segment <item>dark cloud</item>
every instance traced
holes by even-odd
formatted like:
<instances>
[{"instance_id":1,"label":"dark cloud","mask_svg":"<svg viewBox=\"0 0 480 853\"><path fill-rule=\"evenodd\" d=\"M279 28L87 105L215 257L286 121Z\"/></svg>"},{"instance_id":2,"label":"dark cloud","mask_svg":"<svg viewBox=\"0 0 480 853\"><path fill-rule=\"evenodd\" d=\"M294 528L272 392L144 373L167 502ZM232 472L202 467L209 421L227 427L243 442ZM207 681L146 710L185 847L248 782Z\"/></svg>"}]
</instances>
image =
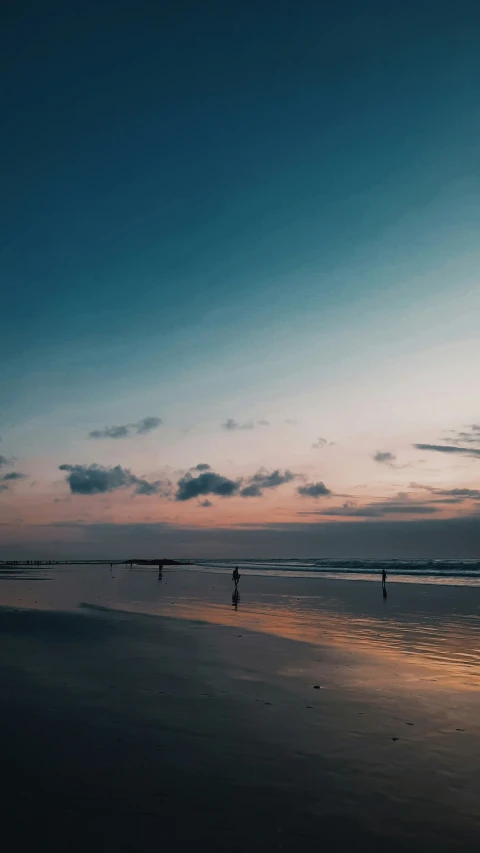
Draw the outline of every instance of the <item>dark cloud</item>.
<instances>
[{"instance_id":1,"label":"dark cloud","mask_svg":"<svg viewBox=\"0 0 480 853\"><path fill-rule=\"evenodd\" d=\"M453 432L453 436L449 440L454 444L459 444L472 443L476 444L480 443L480 434L470 432L462 431L457 432Z\"/></svg>"},{"instance_id":2,"label":"dark cloud","mask_svg":"<svg viewBox=\"0 0 480 853\"><path fill-rule=\"evenodd\" d=\"M380 518L391 515L427 515L436 513L439 508L435 504L453 501L457 502L457 498L448 498L440 500L419 503L412 500L409 493L399 492L394 497L371 502L363 506L359 506L356 502L347 501L340 506L330 507L320 510L298 513L302 515L315 515L341 517Z\"/></svg>"},{"instance_id":3,"label":"dark cloud","mask_svg":"<svg viewBox=\"0 0 480 853\"><path fill-rule=\"evenodd\" d=\"M395 465L397 459L396 455L388 451L377 451L372 457L374 461L381 464L385 464L391 467Z\"/></svg>"},{"instance_id":4,"label":"dark cloud","mask_svg":"<svg viewBox=\"0 0 480 853\"><path fill-rule=\"evenodd\" d=\"M463 488L452 488L454 489L442 490L435 490L435 494L457 497L468 499L480 500L480 490L475 489Z\"/></svg>"},{"instance_id":5,"label":"dark cloud","mask_svg":"<svg viewBox=\"0 0 480 853\"><path fill-rule=\"evenodd\" d=\"M120 426L113 426L109 427L107 426L102 430L94 430L89 433L89 437L94 439L111 438L117 439L127 437L129 434L129 428L125 425Z\"/></svg>"},{"instance_id":6,"label":"dark cloud","mask_svg":"<svg viewBox=\"0 0 480 853\"><path fill-rule=\"evenodd\" d=\"M145 480L139 480L137 484L135 489L135 493L139 495L148 495L157 494L158 484L159 483L155 482L151 483Z\"/></svg>"},{"instance_id":7,"label":"dark cloud","mask_svg":"<svg viewBox=\"0 0 480 853\"><path fill-rule=\"evenodd\" d=\"M127 469L125 469L118 465L112 468L107 468L94 463L88 466L84 465L75 465L63 464L59 466L59 470L68 472L66 478L72 493L88 495L98 493L104 493L131 486L135 483L135 476Z\"/></svg>"},{"instance_id":8,"label":"dark cloud","mask_svg":"<svg viewBox=\"0 0 480 853\"><path fill-rule=\"evenodd\" d=\"M137 478L134 493L138 495L158 495L162 497L168 497L171 492L171 482L167 480L163 481L159 480L152 482L147 481L143 478Z\"/></svg>"},{"instance_id":9,"label":"dark cloud","mask_svg":"<svg viewBox=\"0 0 480 853\"><path fill-rule=\"evenodd\" d=\"M480 449L456 445L442 445L430 444L416 443L412 446L416 449L424 451L432 451L447 454L455 454L467 456L474 456L476 457L480 456Z\"/></svg>"},{"instance_id":10,"label":"dark cloud","mask_svg":"<svg viewBox=\"0 0 480 853\"><path fill-rule=\"evenodd\" d=\"M89 433L89 437L95 439L103 439L107 438L118 439L129 437L134 432L140 435L144 435L159 427L162 423L161 419L157 417L152 417L148 416L135 423L113 426L107 426L102 430L94 430Z\"/></svg>"},{"instance_id":11,"label":"dark cloud","mask_svg":"<svg viewBox=\"0 0 480 853\"><path fill-rule=\"evenodd\" d=\"M433 514L439 510L430 504L422 504L403 502L378 502L361 507L345 505L338 507L333 507L309 513L302 513L302 515L314 515L342 517L379 518L390 515L402 515L400 514L415 515Z\"/></svg>"},{"instance_id":12,"label":"dark cloud","mask_svg":"<svg viewBox=\"0 0 480 853\"><path fill-rule=\"evenodd\" d=\"M307 483L303 486L299 486L297 490L300 495L304 497L311 497L316 498L330 495L331 491L326 487L324 483L320 481L315 483Z\"/></svg>"},{"instance_id":13,"label":"dark cloud","mask_svg":"<svg viewBox=\"0 0 480 853\"><path fill-rule=\"evenodd\" d=\"M90 465L74 465L64 464L59 466L59 470L68 472L66 478L72 493L87 495L110 492L123 488L135 487L134 492L140 495L160 495L165 496L168 492L170 485L169 481L156 481L152 483L135 475L128 469L123 468L119 465L108 468L94 463Z\"/></svg>"},{"instance_id":14,"label":"dark cloud","mask_svg":"<svg viewBox=\"0 0 480 853\"><path fill-rule=\"evenodd\" d=\"M278 468L269 473L266 469L260 469L257 473L250 478L250 483L258 486L262 489L268 489L275 488L285 483L291 482L294 479L296 475L287 469L282 473Z\"/></svg>"},{"instance_id":15,"label":"dark cloud","mask_svg":"<svg viewBox=\"0 0 480 853\"><path fill-rule=\"evenodd\" d=\"M15 460L12 458L8 458L2 455L0 455L0 468L2 467L12 465Z\"/></svg>"},{"instance_id":16,"label":"dark cloud","mask_svg":"<svg viewBox=\"0 0 480 853\"><path fill-rule=\"evenodd\" d=\"M207 499L206 499L200 503L200 506L203 507L207 508L213 506L212 502Z\"/></svg>"},{"instance_id":17,"label":"dark cloud","mask_svg":"<svg viewBox=\"0 0 480 853\"><path fill-rule=\"evenodd\" d=\"M158 417L149 416L144 418L137 423L130 425L135 429L138 434L146 434L157 428L162 424L162 420Z\"/></svg>"},{"instance_id":18,"label":"dark cloud","mask_svg":"<svg viewBox=\"0 0 480 853\"><path fill-rule=\"evenodd\" d=\"M270 426L270 422L266 420L257 420L255 423L252 421L241 423L238 422L232 418L228 418L222 425L222 428L228 431L253 430L257 426L261 426L266 427Z\"/></svg>"},{"instance_id":19,"label":"dark cloud","mask_svg":"<svg viewBox=\"0 0 480 853\"><path fill-rule=\"evenodd\" d=\"M24 479L28 476L18 471L12 471L0 477L0 492L5 492L9 489L9 485L14 482ZM6 464L11 464L12 459Z\"/></svg>"},{"instance_id":20,"label":"dark cloud","mask_svg":"<svg viewBox=\"0 0 480 853\"><path fill-rule=\"evenodd\" d=\"M411 488L421 489L427 491L433 495L446 499L450 498L452 502L462 502L469 499L476 500L480 500L480 490L467 488L461 488L441 489L426 485L414 482L410 483ZM444 499L443 502L447 502Z\"/></svg>"},{"instance_id":21,"label":"dark cloud","mask_svg":"<svg viewBox=\"0 0 480 853\"><path fill-rule=\"evenodd\" d=\"M211 466L209 464L205 463L200 463L198 464L189 470L201 471L199 472L204 471L211 470Z\"/></svg>"},{"instance_id":22,"label":"dark cloud","mask_svg":"<svg viewBox=\"0 0 480 853\"><path fill-rule=\"evenodd\" d=\"M462 445L469 444L480 445L480 424L470 424L463 431L453 430L449 431L451 437L448 440L455 445Z\"/></svg>"},{"instance_id":23,"label":"dark cloud","mask_svg":"<svg viewBox=\"0 0 480 853\"><path fill-rule=\"evenodd\" d=\"M177 487L176 500L185 501L203 495L212 494L222 497L230 497L237 494L244 498L261 496L265 490L274 489L293 480L298 476L288 470L282 471L278 469L271 471L260 469L253 475L247 478L233 480L211 471L210 466L202 465L189 470L194 471L198 470L203 472L196 478L189 472L178 480Z\"/></svg>"},{"instance_id":24,"label":"dark cloud","mask_svg":"<svg viewBox=\"0 0 480 853\"><path fill-rule=\"evenodd\" d=\"M327 443L326 439L322 437L318 437L318 438L312 445L312 449L320 449L324 447Z\"/></svg>"},{"instance_id":25,"label":"dark cloud","mask_svg":"<svg viewBox=\"0 0 480 853\"><path fill-rule=\"evenodd\" d=\"M175 498L178 501L186 501L203 495L212 494L222 497L230 497L239 491L240 485L240 481L234 481L212 471L207 471L194 478L189 472L178 480Z\"/></svg>"},{"instance_id":26,"label":"dark cloud","mask_svg":"<svg viewBox=\"0 0 480 853\"><path fill-rule=\"evenodd\" d=\"M249 478L246 486L244 486L240 492L241 497L260 497L265 489L274 489L286 483L290 482L296 478L295 474L288 470L282 472L279 468L270 473L265 469L259 469L256 474Z\"/></svg>"},{"instance_id":27,"label":"dark cloud","mask_svg":"<svg viewBox=\"0 0 480 853\"><path fill-rule=\"evenodd\" d=\"M250 430L254 428L253 422L251 421L241 424L233 419L229 418L222 424L222 428L228 431L246 430Z\"/></svg>"},{"instance_id":28,"label":"dark cloud","mask_svg":"<svg viewBox=\"0 0 480 853\"><path fill-rule=\"evenodd\" d=\"M253 485L246 486L242 489L240 493L242 497L246 498L251 497L259 497L263 494L261 489L259 485L251 484Z\"/></svg>"}]
</instances>

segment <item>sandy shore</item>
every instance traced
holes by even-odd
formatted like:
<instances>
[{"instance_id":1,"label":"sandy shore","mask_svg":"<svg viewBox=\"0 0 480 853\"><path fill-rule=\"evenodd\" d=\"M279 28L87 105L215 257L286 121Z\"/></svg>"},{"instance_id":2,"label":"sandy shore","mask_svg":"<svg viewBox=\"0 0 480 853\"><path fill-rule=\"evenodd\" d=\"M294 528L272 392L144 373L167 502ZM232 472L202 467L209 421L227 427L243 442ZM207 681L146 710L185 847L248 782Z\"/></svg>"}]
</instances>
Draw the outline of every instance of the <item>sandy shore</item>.
<instances>
[{"instance_id":1,"label":"sandy shore","mask_svg":"<svg viewBox=\"0 0 480 853\"><path fill-rule=\"evenodd\" d=\"M476 850L480 841L480 773L478 769L480 656L478 638L480 594L478 590L394 587L385 602L373 583L242 577L239 602L232 602L229 577L184 571L165 572L160 582L153 571L68 571L46 574L22 573L1 580L0 716L4 794L1 804L3 832L15 839L9 850L157 850L165 844L183 851L202 844L213 850L307 850L314 845L339 850Z\"/></svg>"}]
</instances>

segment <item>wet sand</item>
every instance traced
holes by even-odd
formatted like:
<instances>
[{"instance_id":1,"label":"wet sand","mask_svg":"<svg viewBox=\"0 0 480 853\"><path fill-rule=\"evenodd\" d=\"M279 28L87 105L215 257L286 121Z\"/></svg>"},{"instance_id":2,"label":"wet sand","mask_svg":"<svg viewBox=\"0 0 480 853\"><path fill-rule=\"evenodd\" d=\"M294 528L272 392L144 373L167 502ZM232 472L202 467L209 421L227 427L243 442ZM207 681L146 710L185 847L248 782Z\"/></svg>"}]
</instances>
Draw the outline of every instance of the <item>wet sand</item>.
<instances>
[{"instance_id":1,"label":"wet sand","mask_svg":"<svg viewBox=\"0 0 480 853\"><path fill-rule=\"evenodd\" d=\"M380 587L368 582L250 577L240 580L240 601L233 601L229 576L166 569L160 581L153 570L68 569L49 572L13 572L1 578L0 722L4 792L1 804L3 836L12 838L8 850L157 850L165 844L183 851L202 844L213 850L310 850L313 845L336 850L477 850L480 840L478 748L480 744L480 589L391 585L384 601Z\"/></svg>"}]
</instances>

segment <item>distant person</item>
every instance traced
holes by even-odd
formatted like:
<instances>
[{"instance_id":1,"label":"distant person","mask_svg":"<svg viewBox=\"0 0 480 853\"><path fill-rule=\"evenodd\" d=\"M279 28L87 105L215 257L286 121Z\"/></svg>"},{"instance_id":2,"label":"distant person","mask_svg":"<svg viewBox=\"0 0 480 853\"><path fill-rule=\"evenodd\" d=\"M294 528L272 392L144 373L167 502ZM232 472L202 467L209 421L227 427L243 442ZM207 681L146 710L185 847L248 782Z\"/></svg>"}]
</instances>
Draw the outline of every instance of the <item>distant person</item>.
<instances>
[{"instance_id":1,"label":"distant person","mask_svg":"<svg viewBox=\"0 0 480 853\"><path fill-rule=\"evenodd\" d=\"M386 587L386 582L387 574L385 569L383 569L382 572L382 586L384 590Z\"/></svg>"},{"instance_id":2,"label":"distant person","mask_svg":"<svg viewBox=\"0 0 480 853\"><path fill-rule=\"evenodd\" d=\"M238 571L238 566L236 566L233 572L232 577L235 583L235 589L236 587L237 589L240 578L239 569Z\"/></svg>"}]
</instances>

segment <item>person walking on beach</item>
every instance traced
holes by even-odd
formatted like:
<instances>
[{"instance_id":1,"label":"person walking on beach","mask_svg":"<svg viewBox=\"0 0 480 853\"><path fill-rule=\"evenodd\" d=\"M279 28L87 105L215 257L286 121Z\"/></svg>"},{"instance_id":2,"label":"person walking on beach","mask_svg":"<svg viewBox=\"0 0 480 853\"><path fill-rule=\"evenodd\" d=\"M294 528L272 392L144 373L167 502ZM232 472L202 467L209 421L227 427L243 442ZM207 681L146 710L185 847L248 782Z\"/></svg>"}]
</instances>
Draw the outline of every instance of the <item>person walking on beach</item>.
<instances>
[{"instance_id":1,"label":"person walking on beach","mask_svg":"<svg viewBox=\"0 0 480 853\"><path fill-rule=\"evenodd\" d=\"M385 589L386 587L386 576L387 578L386 570L384 569L382 569L382 588Z\"/></svg>"},{"instance_id":2,"label":"person walking on beach","mask_svg":"<svg viewBox=\"0 0 480 853\"><path fill-rule=\"evenodd\" d=\"M236 587L237 589L240 577L238 566L236 566L233 572L232 577L235 583L235 589Z\"/></svg>"}]
</instances>

